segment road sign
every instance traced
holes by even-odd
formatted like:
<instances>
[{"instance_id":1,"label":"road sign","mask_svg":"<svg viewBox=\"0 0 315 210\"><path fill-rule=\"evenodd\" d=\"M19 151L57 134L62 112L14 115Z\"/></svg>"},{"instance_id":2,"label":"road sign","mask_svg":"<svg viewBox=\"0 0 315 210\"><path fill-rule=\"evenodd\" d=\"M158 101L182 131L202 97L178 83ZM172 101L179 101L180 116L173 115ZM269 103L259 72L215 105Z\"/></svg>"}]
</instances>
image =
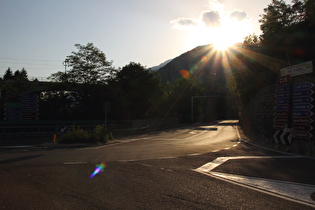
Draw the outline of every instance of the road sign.
<instances>
[{"instance_id":1,"label":"road sign","mask_svg":"<svg viewBox=\"0 0 315 210\"><path fill-rule=\"evenodd\" d=\"M301 83L295 84L293 85L293 89L294 91L299 90L306 90L311 89L314 85L313 83L309 82L304 82L306 83Z\"/></svg>"},{"instance_id":2,"label":"road sign","mask_svg":"<svg viewBox=\"0 0 315 210\"><path fill-rule=\"evenodd\" d=\"M294 98L301 97L305 97L310 96L315 92L312 90L297 90L299 91L294 91L293 94Z\"/></svg>"},{"instance_id":3,"label":"road sign","mask_svg":"<svg viewBox=\"0 0 315 210\"><path fill-rule=\"evenodd\" d=\"M25 120L37 120L37 113L35 112L23 112L22 115L22 119Z\"/></svg>"},{"instance_id":4,"label":"road sign","mask_svg":"<svg viewBox=\"0 0 315 210\"><path fill-rule=\"evenodd\" d=\"M313 105L308 103L309 104L294 104L293 106L293 110L296 111L306 111L310 110L314 107Z\"/></svg>"},{"instance_id":5,"label":"road sign","mask_svg":"<svg viewBox=\"0 0 315 210\"><path fill-rule=\"evenodd\" d=\"M289 98L289 92L286 92L282 93L277 93L276 97L278 98L276 99Z\"/></svg>"},{"instance_id":6,"label":"road sign","mask_svg":"<svg viewBox=\"0 0 315 210\"><path fill-rule=\"evenodd\" d=\"M22 103L16 102L7 102L9 103L5 103L5 107L8 108L20 108L22 105Z\"/></svg>"},{"instance_id":7,"label":"road sign","mask_svg":"<svg viewBox=\"0 0 315 210\"><path fill-rule=\"evenodd\" d=\"M303 83L298 83L293 85L293 101L292 99L293 105L292 122L293 132L294 130L293 138L298 139L308 139L312 137L312 134L310 134L310 131L313 130L313 126L311 125L313 121L311 117L313 114L312 110L314 106L310 103L313 101L313 97L311 95L315 92L311 89L314 87L314 84L310 82L305 82Z\"/></svg>"},{"instance_id":8,"label":"road sign","mask_svg":"<svg viewBox=\"0 0 315 210\"><path fill-rule=\"evenodd\" d=\"M25 120L37 120L38 110L38 96L35 94L25 94L20 97L20 99L22 103L22 119Z\"/></svg>"},{"instance_id":9,"label":"road sign","mask_svg":"<svg viewBox=\"0 0 315 210\"><path fill-rule=\"evenodd\" d=\"M5 109L4 118L6 120L19 120L21 119L21 115L22 103L16 102L9 102L5 104L5 106L4 111Z\"/></svg>"},{"instance_id":10,"label":"road sign","mask_svg":"<svg viewBox=\"0 0 315 210\"><path fill-rule=\"evenodd\" d=\"M285 92L289 92L290 88L289 85L284 85L286 86L280 86L277 88L276 89L277 93Z\"/></svg>"},{"instance_id":11,"label":"road sign","mask_svg":"<svg viewBox=\"0 0 315 210\"><path fill-rule=\"evenodd\" d=\"M313 127L310 125L294 125L294 131L309 131L313 130Z\"/></svg>"},{"instance_id":12,"label":"road sign","mask_svg":"<svg viewBox=\"0 0 315 210\"><path fill-rule=\"evenodd\" d=\"M304 124L308 125L312 123L314 121L310 118L294 118L292 119L293 123L293 124L298 125L296 124L301 124L306 125Z\"/></svg>"},{"instance_id":13,"label":"road sign","mask_svg":"<svg viewBox=\"0 0 315 210\"><path fill-rule=\"evenodd\" d=\"M309 117L313 115L313 112L311 111L294 111L292 116L295 117Z\"/></svg>"},{"instance_id":14,"label":"road sign","mask_svg":"<svg viewBox=\"0 0 315 210\"><path fill-rule=\"evenodd\" d=\"M313 137L313 135L309 132L298 131L294 131L293 134L293 138L300 139L309 139Z\"/></svg>"},{"instance_id":15,"label":"road sign","mask_svg":"<svg viewBox=\"0 0 315 210\"><path fill-rule=\"evenodd\" d=\"M279 105L285 105L289 104L289 99L288 98L286 99L280 99L276 100L276 104Z\"/></svg>"},{"instance_id":16,"label":"road sign","mask_svg":"<svg viewBox=\"0 0 315 210\"><path fill-rule=\"evenodd\" d=\"M289 112L287 111L277 111L276 113L275 111L275 116L278 117L288 117L289 116Z\"/></svg>"},{"instance_id":17,"label":"road sign","mask_svg":"<svg viewBox=\"0 0 315 210\"><path fill-rule=\"evenodd\" d=\"M286 131L285 129L283 130L277 130L273 136L273 138L275 142L276 143L280 143L290 145L291 143L292 137L292 133L290 131Z\"/></svg>"},{"instance_id":18,"label":"road sign","mask_svg":"<svg viewBox=\"0 0 315 210\"><path fill-rule=\"evenodd\" d=\"M281 124L286 125L288 122L288 118L276 118L275 121L276 125L283 125Z\"/></svg>"},{"instance_id":19,"label":"road sign","mask_svg":"<svg viewBox=\"0 0 315 210\"><path fill-rule=\"evenodd\" d=\"M279 111L288 110L289 110L289 105L277 105L276 107L275 105L275 110Z\"/></svg>"},{"instance_id":20,"label":"road sign","mask_svg":"<svg viewBox=\"0 0 315 210\"><path fill-rule=\"evenodd\" d=\"M307 62L299 64L292 66L287 67L282 69L280 69L280 72L281 76L285 76L289 75L293 77L296 76L302 75L304 74L311 73L313 72L313 68L312 61L308 61L310 62Z\"/></svg>"},{"instance_id":21,"label":"road sign","mask_svg":"<svg viewBox=\"0 0 315 210\"><path fill-rule=\"evenodd\" d=\"M277 81L278 85L282 85L287 84L290 82L290 76L288 75L286 76L284 76L278 77Z\"/></svg>"},{"instance_id":22,"label":"road sign","mask_svg":"<svg viewBox=\"0 0 315 210\"><path fill-rule=\"evenodd\" d=\"M307 103L311 103L314 99L313 98L308 96L309 97L306 97L294 98L293 101L294 104Z\"/></svg>"},{"instance_id":23,"label":"road sign","mask_svg":"<svg viewBox=\"0 0 315 210\"><path fill-rule=\"evenodd\" d=\"M289 107L290 95L290 87L288 84L290 80L290 76L286 76L284 77L280 77L278 78L278 82L279 86L276 89L276 106L274 107L276 111L275 114L274 124L274 128L279 130L283 129L288 126L289 120L289 113L290 105Z\"/></svg>"}]
</instances>

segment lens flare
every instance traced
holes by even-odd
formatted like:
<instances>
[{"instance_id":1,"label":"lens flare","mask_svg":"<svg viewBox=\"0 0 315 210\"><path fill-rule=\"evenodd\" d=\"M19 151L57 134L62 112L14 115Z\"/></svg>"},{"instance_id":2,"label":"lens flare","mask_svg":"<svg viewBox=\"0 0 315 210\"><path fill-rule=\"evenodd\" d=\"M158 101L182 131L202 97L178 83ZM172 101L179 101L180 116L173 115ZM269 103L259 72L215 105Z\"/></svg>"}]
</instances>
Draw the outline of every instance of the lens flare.
<instances>
[{"instance_id":1,"label":"lens flare","mask_svg":"<svg viewBox=\"0 0 315 210\"><path fill-rule=\"evenodd\" d=\"M96 165L96 167L94 171L90 176L90 178L92 178L97 174L105 170L103 169L106 167L106 163L102 162L102 163Z\"/></svg>"},{"instance_id":2,"label":"lens flare","mask_svg":"<svg viewBox=\"0 0 315 210\"><path fill-rule=\"evenodd\" d=\"M201 61L202 62L207 62L208 60L209 59L205 56L202 56Z\"/></svg>"},{"instance_id":3,"label":"lens flare","mask_svg":"<svg viewBox=\"0 0 315 210\"><path fill-rule=\"evenodd\" d=\"M190 76L190 74L188 70L181 70L180 73L184 78L188 79Z\"/></svg>"}]
</instances>

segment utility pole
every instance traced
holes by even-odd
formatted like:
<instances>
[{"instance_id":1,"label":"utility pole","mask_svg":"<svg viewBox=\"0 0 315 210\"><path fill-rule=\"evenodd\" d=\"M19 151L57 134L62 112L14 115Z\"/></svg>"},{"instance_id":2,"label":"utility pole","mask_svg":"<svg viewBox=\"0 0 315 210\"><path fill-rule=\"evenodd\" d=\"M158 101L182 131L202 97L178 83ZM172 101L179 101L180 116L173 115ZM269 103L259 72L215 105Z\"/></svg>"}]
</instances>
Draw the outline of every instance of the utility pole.
<instances>
[{"instance_id":1,"label":"utility pole","mask_svg":"<svg viewBox=\"0 0 315 210\"><path fill-rule=\"evenodd\" d=\"M66 73L66 68L69 64L69 60L68 59L64 59L66 60L61 63L64 65L65 69L65 75Z\"/></svg>"},{"instance_id":2,"label":"utility pole","mask_svg":"<svg viewBox=\"0 0 315 210\"><path fill-rule=\"evenodd\" d=\"M61 79L63 82L67 82L68 81L67 76L67 74L66 69L67 71L66 67L69 66L69 59L65 59L62 63L63 64L65 68L65 72L64 75L61 76Z\"/></svg>"}]
</instances>

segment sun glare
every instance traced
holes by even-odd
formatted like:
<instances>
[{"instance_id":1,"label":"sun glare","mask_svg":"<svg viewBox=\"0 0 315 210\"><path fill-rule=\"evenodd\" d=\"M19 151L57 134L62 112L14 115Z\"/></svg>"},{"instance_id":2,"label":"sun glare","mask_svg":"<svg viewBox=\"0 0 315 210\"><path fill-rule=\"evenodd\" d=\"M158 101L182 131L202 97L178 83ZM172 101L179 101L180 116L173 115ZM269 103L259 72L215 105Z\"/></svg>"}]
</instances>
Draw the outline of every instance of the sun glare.
<instances>
[{"instance_id":1,"label":"sun glare","mask_svg":"<svg viewBox=\"0 0 315 210\"><path fill-rule=\"evenodd\" d=\"M241 21L228 17L221 19L221 23L219 27L212 28L204 26L197 29L192 33L190 43L191 47L195 47L200 45L213 44L214 48L220 51L224 51L235 44L239 42L243 42L245 36L249 34L249 30L250 26L248 22L244 21Z\"/></svg>"},{"instance_id":2,"label":"sun glare","mask_svg":"<svg viewBox=\"0 0 315 210\"><path fill-rule=\"evenodd\" d=\"M224 51L226 50L233 45L238 42L234 37L230 35L223 32L219 32L215 38L214 36L212 43L215 49L220 51Z\"/></svg>"}]
</instances>

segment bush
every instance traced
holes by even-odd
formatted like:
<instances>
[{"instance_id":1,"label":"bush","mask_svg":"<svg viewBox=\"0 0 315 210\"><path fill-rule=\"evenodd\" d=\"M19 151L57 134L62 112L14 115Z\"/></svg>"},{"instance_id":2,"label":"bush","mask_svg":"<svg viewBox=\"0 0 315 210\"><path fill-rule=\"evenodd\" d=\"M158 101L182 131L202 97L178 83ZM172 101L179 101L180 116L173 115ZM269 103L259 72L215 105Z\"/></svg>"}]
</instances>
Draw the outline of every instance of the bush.
<instances>
[{"instance_id":1,"label":"bush","mask_svg":"<svg viewBox=\"0 0 315 210\"><path fill-rule=\"evenodd\" d=\"M61 136L59 143L94 143L98 142L105 143L109 140L109 136L106 128L105 125L99 125L94 128L93 132L89 133L89 132L74 126L66 133Z\"/></svg>"},{"instance_id":2,"label":"bush","mask_svg":"<svg viewBox=\"0 0 315 210\"><path fill-rule=\"evenodd\" d=\"M93 134L96 139L97 143L98 142L106 143L109 139L109 136L106 128L105 125L99 125L95 127Z\"/></svg>"}]
</instances>

